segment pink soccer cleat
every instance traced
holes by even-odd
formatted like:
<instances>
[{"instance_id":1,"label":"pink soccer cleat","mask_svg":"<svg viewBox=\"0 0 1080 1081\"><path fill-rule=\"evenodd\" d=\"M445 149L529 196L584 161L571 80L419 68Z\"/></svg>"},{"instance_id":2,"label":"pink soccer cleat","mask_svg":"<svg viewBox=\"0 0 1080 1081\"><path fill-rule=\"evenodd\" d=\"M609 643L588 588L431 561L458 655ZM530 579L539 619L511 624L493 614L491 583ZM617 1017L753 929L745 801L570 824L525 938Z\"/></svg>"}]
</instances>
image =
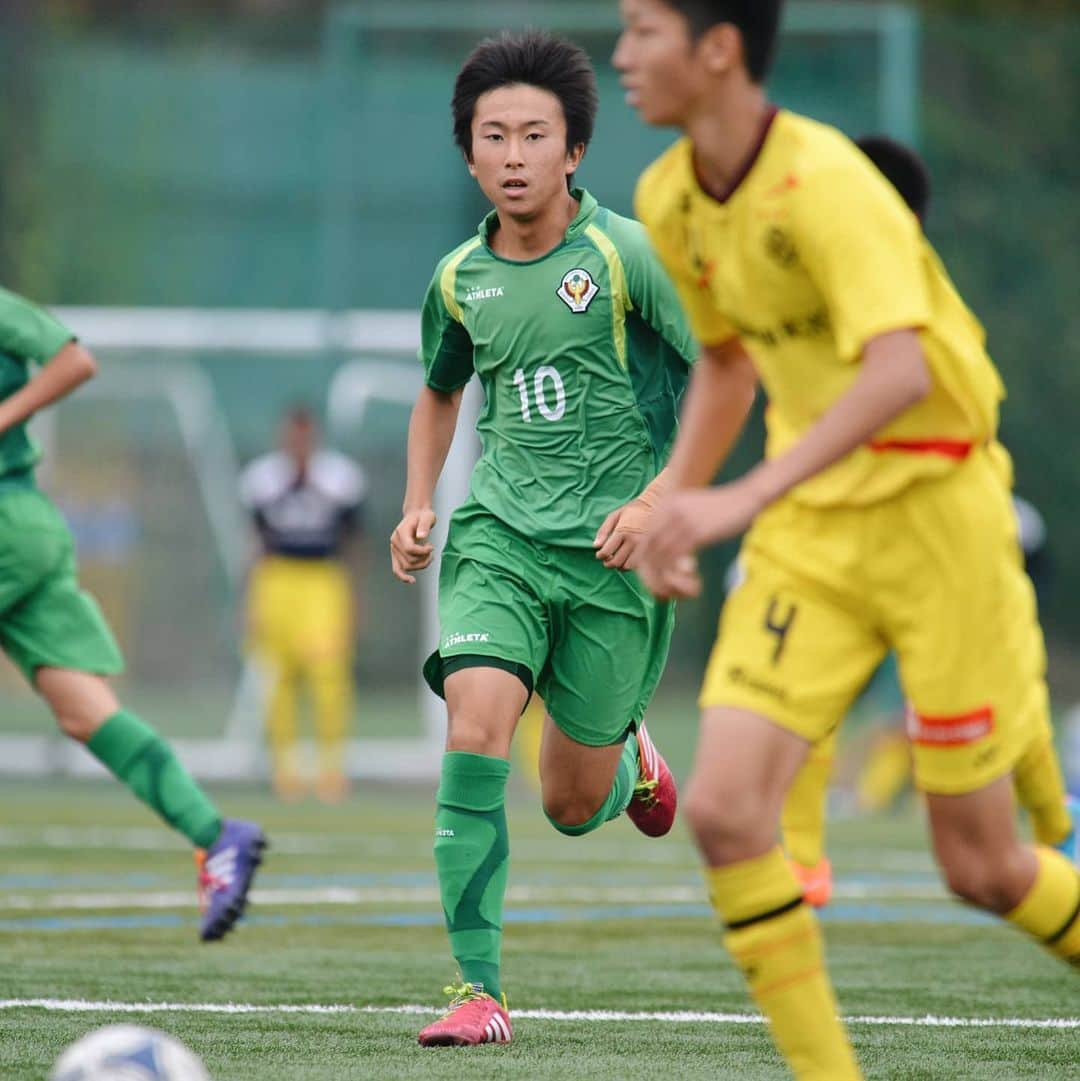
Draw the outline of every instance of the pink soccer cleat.
<instances>
[{"instance_id":1,"label":"pink soccer cleat","mask_svg":"<svg viewBox=\"0 0 1080 1081\"><path fill-rule=\"evenodd\" d=\"M504 997L501 1002L484 992L481 984L464 984L444 988L444 992L451 996L450 1008L439 1020L422 1029L418 1036L418 1042L423 1046L468 1046L489 1043L509 1043L512 1038L512 1029Z\"/></svg>"},{"instance_id":2,"label":"pink soccer cleat","mask_svg":"<svg viewBox=\"0 0 1080 1081\"><path fill-rule=\"evenodd\" d=\"M677 804L677 791L674 779L664 759L656 748L642 723L637 730L640 768L639 777L626 812L628 817L641 832L650 837L659 837L668 833L674 822Z\"/></svg>"}]
</instances>

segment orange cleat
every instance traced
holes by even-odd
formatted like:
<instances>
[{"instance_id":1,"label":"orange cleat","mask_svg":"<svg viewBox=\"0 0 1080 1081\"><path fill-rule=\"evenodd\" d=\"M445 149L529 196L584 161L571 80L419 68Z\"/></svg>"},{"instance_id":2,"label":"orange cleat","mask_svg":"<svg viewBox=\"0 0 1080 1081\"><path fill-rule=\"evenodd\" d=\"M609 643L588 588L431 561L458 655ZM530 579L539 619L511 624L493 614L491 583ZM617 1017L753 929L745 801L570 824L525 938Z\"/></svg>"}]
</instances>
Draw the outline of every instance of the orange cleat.
<instances>
[{"instance_id":1,"label":"orange cleat","mask_svg":"<svg viewBox=\"0 0 1080 1081\"><path fill-rule=\"evenodd\" d=\"M803 896L806 902L816 908L823 908L831 898L833 888L831 864L827 858L823 857L814 867L807 867L792 860L788 861L803 891Z\"/></svg>"}]
</instances>

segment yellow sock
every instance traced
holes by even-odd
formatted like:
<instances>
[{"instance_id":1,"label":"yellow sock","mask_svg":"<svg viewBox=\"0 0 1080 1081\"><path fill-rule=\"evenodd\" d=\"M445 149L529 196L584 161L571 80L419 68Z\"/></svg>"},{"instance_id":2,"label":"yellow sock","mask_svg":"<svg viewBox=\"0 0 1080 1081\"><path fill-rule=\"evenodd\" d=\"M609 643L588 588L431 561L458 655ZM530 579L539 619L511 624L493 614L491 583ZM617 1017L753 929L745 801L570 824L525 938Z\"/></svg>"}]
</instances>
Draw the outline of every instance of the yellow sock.
<instances>
[{"instance_id":1,"label":"yellow sock","mask_svg":"<svg viewBox=\"0 0 1080 1081\"><path fill-rule=\"evenodd\" d=\"M1031 745L1014 767L1014 786L1018 800L1029 814L1036 839L1040 844L1054 846L1065 840L1072 830L1072 822L1066 806L1066 793L1060 765L1050 734L1046 733Z\"/></svg>"},{"instance_id":2,"label":"yellow sock","mask_svg":"<svg viewBox=\"0 0 1080 1081\"><path fill-rule=\"evenodd\" d=\"M813 747L806 761L789 789L782 811L781 824L783 847L788 856L797 863L807 868L814 868L823 859L828 785L832 771L834 738L830 737Z\"/></svg>"},{"instance_id":3,"label":"yellow sock","mask_svg":"<svg viewBox=\"0 0 1080 1081\"><path fill-rule=\"evenodd\" d=\"M712 905L726 925L725 945L745 977L754 999L767 1018L776 1044L798 1081L858 1081L862 1076L837 1011L834 995L824 965L823 944L816 918L801 899L800 889L779 846L763 856L724 867L706 869Z\"/></svg>"},{"instance_id":4,"label":"yellow sock","mask_svg":"<svg viewBox=\"0 0 1080 1081\"><path fill-rule=\"evenodd\" d=\"M1039 862L1037 876L1029 892L1017 907L1007 914L1007 919L1040 940L1048 950L1072 965L1080 968L1080 873L1067 858L1050 848L1036 847L1035 851Z\"/></svg>"}]
</instances>

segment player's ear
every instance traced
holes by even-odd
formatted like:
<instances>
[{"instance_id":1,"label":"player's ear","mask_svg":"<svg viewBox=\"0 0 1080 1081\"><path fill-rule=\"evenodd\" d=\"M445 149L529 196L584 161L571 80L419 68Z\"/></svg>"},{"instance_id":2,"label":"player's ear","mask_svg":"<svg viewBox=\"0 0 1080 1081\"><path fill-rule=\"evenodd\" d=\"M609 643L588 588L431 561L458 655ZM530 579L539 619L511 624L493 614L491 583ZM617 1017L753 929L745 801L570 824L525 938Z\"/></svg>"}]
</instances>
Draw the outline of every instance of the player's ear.
<instances>
[{"instance_id":1,"label":"player's ear","mask_svg":"<svg viewBox=\"0 0 1080 1081\"><path fill-rule=\"evenodd\" d=\"M571 175L576 172L586 152L586 144L582 143L578 143L567 153L566 162L566 175Z\"/></svg>"},{"instance_id":2,"label":"player's ear","mask_svg":"<svg viewBox=\"0 0 1080 1081\"><path fill-rule=\"evenodd\" d=\"M463 152L463 157L470 174L473 178L477 178L477 172L471 153L467 152Z\"/></svg>"},{"instance_id":3,"label":"player's ear","mask_svg":"<svg viewBox=\"0 0 1080 1081\"><path fill-rule=\"evenodd\" d=\"M729 23L720 23L711 27L702 35L697 47L699 56L703 61L707 72L711 75L721 75L733 69L742 59L742 42L740 33L734 25Z\"/></svg>"}]
</instances>

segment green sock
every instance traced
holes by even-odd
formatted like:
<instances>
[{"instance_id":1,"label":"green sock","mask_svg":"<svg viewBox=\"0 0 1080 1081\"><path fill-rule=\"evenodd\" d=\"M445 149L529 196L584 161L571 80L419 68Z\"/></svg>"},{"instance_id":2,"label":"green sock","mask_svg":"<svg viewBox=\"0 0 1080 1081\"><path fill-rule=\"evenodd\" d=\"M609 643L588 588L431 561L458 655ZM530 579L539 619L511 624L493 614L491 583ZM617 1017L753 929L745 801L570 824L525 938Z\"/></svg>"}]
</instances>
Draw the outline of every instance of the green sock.
<instances>
[{"instance_id":1,"label":"green sock","mask_svg":"<svg viewBox=\"0 0 1080 1081\"><path fill-rule=\"evenodd\" d=\"M605 801L594 815L586 822L576 825L565 825L547 816L554 828L567 836L581 836L591 832L623 813L631 800L639 775L639 753L636 733L632 731L627 737L611 789Z\"/></svg>"},{"instance_id":2,"label":"green sock","mask_svg":"<svg viewBox=\"0 0 1080 1081\"><path fill-rule=\"evenodd\" d=\"M217 810L178 759L169 745L151 728L131 712L121 711L108 718L86 744L88 749L139 798L197 847L206 848L212 845L220 833L221 819Z\"/></svg>"},{"instance_id":3,"label":"green sock","mask_svg":"<svg viewBox=\"0 0 1080 1081\"><path fill-rule=\"evenodd\" d=\"M508 835L505 812L505 790L510 768L509 761L467 752L450 751L444 755L437 799L434 852L444 912L452 951L466 983L481 983L489 994L497 998L501 995L500 962L502 935L502 911L508 873Z\"/></svg>"}]
</instances>

